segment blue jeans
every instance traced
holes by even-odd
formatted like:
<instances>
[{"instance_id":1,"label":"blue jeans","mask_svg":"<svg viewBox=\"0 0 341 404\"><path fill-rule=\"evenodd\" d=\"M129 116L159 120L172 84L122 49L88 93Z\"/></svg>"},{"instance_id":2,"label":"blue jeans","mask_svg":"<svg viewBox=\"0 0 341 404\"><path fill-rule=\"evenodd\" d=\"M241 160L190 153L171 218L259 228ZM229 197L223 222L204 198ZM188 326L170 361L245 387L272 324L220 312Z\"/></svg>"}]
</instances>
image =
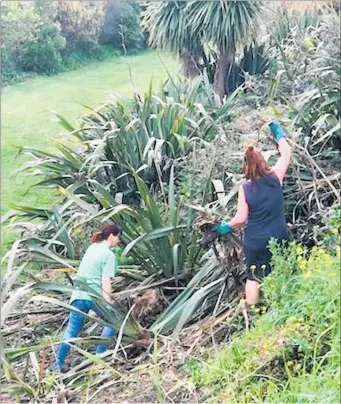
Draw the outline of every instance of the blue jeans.
<instances>
[{"instance_id":1,"label":"blue jeans","mask_svg":"<svg viewBox=\"0 0 341 404\"><path fill-rule=\"evenodd\" d=\"M85 318L84 316L78 313L74 312L70 312L69 322L62 338L63 341L69 339L78 337L83 327ZM95 310L96 314L100 315L93 301L89 300L75 300L70 304L82 312L87 313L91 310ZM58 369L61 369L63 366L70 349L70 343L62 342L59 347L57 355L57 361L56 365ZM115 334L115 330L111 327L105 326L101 336L104 338L111 338ZM103 353L106 349L106 345L100 344L97 348L96 353Z\"/></svg>"}]
</instances>

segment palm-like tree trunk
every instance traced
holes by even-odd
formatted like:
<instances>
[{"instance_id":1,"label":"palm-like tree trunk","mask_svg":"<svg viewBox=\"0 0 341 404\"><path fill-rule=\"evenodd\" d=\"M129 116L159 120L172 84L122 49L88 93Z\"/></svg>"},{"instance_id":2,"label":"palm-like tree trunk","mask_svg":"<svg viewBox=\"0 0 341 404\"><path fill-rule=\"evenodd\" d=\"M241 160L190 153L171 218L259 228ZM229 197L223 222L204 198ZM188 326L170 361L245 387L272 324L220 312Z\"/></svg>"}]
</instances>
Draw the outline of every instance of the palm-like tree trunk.
<instances>
[{"instance_id":1,"label":"palm-like tree trunk","mask_svg":"<svg viewBox=\"0 0 341 404\"><path fill-rule=\"evenodd\" d=\"M189 53L187 49L182 49L179 53L180 71L183 76L187 78L189 74Z\"/></svg>"},{"instance_id":2,"label":"palm-like tree trunk","mask_svg":"<svg viewBox=\"0 0 341 404\"><path fill-rule=\"evenodd\" d=\"M200 57L202 56L202 50L201 45L202 44L198 43L190 47L192 49L182 49L179 56L180 60L181 70L182 74L187 78L192 79L199 75L200 71L199 64Z\"/></svg>"},{"instance_id":3,"label":"palm-like tree trunk","mask_svg":"<svg viewBox=\"0 0 341 404\"><path fill-rule=\"evenodd\" d=\"M230 41L226 47L220 45L219 53L219 57L217 67L214 78L214 89L217 94L222 98L224 97L225 93L226 79L228 71L234 62L235 54L236 50L234 41Z\"/></svg>"}]
</instances>

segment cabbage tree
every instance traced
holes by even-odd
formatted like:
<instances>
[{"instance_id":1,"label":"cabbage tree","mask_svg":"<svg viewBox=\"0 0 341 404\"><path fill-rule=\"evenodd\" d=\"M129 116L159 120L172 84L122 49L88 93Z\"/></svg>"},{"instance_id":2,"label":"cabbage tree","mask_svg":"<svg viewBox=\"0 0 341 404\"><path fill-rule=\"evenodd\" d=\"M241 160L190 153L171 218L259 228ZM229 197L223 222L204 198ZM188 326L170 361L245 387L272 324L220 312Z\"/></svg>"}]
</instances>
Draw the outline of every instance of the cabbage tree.
<instances>
[{"instance_id":1,"label":"cabbage tree","mask_svg":"<svg viewBox=\"0 0 341 404\"><path fill-rule=\"evenodd\" d=\"M188 78L192 78L199 74L198 63L202 53L200 34L199 30L194 36L191 26L191 23L188 18L187 1L167 0L169 1L148 2L145 10L142 14L142 27L149 37L149 45L158 49L165 49L177 52L179 57L183 75Z\"/></svg>"},{"instance_id":2,"label":"cabbage tree","mask_svg":"<svg viewBox=\"0 0 341 404\"><path fill-rule=\"evenodd\" d=\"M225 0L219 0L215 1L193 1L188 4L187 9L187 13L190 23L193 36L198 35L203 32L204 39L210 42L216 46L219 52L219 58L214 78L214 88L217 94L222 98L225 93L225 85L229 67L233 65L237 47L249 45L252 40L255 36L256 30L259 25L262 2L249 0L245 1Z\"/></svg>"}]
</instances>

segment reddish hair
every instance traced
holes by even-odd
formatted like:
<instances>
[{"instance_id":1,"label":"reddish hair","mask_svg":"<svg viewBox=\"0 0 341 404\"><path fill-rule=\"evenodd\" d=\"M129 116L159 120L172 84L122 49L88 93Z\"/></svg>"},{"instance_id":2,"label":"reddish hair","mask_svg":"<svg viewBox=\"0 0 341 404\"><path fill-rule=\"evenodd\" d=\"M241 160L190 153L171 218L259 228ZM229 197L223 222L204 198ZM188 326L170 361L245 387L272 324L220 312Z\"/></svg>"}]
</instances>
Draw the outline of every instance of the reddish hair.
<instances>
[{"instance_id":1,"label":"reddish hair","mask_svg":"<svg viewBox=\"0 0 341 404\"><path fill-rule=\"evenodd\" d=\"M243 171L246 178L247 179L252 181L260 178L264 176L269 175L272 171L270 167L265 160L261 153L255 149L253 145L249 145L246 149L244 157Z\"/></svg>"},{"instance_id":2,"label":"reddish hair","mask_svg":"<svg viewBox=\"0 0 341 404\"><path fill-rule=\"evenodd\" d=\"M112 233L114 236L121 235L122 231L120 227L115 224L108 224L103 227L101 231L96 232L92 234L90 241L91 241L91 244L100 242L104 240L107 240Z\"/></svg>"}]
</instances>

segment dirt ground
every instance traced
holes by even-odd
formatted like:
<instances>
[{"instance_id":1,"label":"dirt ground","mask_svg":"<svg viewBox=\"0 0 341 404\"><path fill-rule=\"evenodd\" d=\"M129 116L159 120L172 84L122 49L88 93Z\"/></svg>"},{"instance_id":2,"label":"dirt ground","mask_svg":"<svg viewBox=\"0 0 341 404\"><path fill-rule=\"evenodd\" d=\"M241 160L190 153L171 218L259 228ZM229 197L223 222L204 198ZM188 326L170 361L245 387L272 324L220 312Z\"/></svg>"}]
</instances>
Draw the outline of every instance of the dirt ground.
<instances>
[{"instance_id":1,"label":"dirt ground","mask_svg":"<svg viewBox=\"0 0 341 404\"><path fill-rule=\"evenodd\" d=\"M234 322L243 323L243 317L232 304L230 309L220 318L207 318L183 330L176 340L162 335L157 337L157 347L155 351L155 338L147 348L137 348L130 345L121 346L116 356L112 357L114 346L110 346L106 357L101 362L86 363L86 358L73 348L67 360L67 373L55 374L49 371L50 364L54 362L55 350L46 339L46 335L52 335L62 328L65 322L65 312L54 314L42 314L51 309L47 304L33 303L24 309L37 313L11 319L4 334L8 346L27 345L31 346L45 341L45 347L40 347L34 354L40 369L40 380L37 385L37 377L31 355L14 362L14 368L17 375L36 390L38 398L34 402L48 404L71 403L119 403L123 404L164 402L165 403L205 403L205 392L197 389L191 381L190 374L191 363L197 363L203 358L203 349L228 343L235 328ZM18 402L15 395L2 394L1 403L13 403ZM34 401L23 390L19 401L26 404ZM51 376L54 380L52 389L47 388ZM93 352L87 345L84 351Z\"/></svg>"}]
</instances>

